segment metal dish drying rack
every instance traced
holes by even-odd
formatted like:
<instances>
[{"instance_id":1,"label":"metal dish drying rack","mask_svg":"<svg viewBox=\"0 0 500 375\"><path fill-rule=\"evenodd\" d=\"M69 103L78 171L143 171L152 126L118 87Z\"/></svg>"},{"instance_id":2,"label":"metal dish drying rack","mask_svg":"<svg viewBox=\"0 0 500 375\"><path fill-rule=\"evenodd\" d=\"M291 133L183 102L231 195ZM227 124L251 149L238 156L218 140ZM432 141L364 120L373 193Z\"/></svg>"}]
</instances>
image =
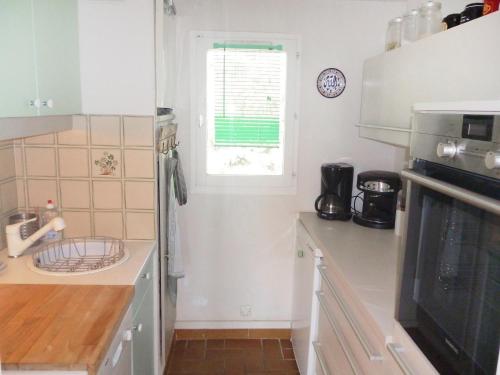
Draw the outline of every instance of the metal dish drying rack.
<instances>
[{"instance_id":1,"label":"metal dish drying rack","mask_svg":"<svg viewBox=\"0 0 500 375\"><path fill-rule=\"evenodd\" d=\"M48 272L69 273L75 273L93 271L105 268L113 265L120 261L125 255L124 243L120 240L108 237L96 237L94 238L75 238L52 242L41 245L35 249L32 255L33 265L37 268Z\"/></svg>"}]
</instances>

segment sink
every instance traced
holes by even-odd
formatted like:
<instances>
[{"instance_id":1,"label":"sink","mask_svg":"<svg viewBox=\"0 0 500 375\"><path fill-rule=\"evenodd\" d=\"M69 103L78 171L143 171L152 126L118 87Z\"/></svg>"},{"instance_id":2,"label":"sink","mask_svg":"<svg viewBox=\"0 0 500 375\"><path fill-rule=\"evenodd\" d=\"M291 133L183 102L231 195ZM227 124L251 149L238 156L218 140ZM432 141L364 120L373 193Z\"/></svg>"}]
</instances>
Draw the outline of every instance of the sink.
<instances>
[{"instance_id":1,"label":"sink","mask_svg":"<svg viewBox=\"0 0 500 375\"><path fill-rule=\"evenodd\" d=\"M117 266L124 262L128 259L129 254L122 240L107 237L97 237L93 238L75 238L46 243L39 246L34 249L30 258L27 259L28 268L38 273L61 276L66 276L88 274L103 271Z\"/></svg>"}]
</instances>

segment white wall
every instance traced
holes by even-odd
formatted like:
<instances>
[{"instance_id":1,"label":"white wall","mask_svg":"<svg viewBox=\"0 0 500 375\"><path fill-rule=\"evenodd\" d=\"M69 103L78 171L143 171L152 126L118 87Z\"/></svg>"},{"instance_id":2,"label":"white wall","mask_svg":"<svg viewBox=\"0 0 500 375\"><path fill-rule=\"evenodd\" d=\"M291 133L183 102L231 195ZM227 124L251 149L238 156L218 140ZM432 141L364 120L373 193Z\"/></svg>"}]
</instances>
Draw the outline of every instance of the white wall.
<instances>
[{"instance_id":1,"label":"white wall","mask_svg":"<svg viewBox=\"0 0 500 375\"><path fill-rule=\"evenodd\" d=\"M319 193L320 179L320 164L345 158L356 166L356 172L371 169L398 170L403 151L390 146L358 138L355 126L359 116L362 63L365 58L379 53L383 50L387 21L406 10L406 2L310 0L177 0L177 53L178 69L175 106L180 128L180 149L186 176L190 175L190 152L189 34L189 30L246 31L299 34L302 38L301 87L298 162L298 193L293 196L244 196L191 194L187 206L180 209L186 278L180 281L180 293L178 307L178 327L191 327L286 326L290 317L293 259L293 236L296 213L301 210L313 210L313 201ZM317 91L315 86L318 73L329 67L339 67L347 77L347 89L338 99L325 99ZM245 323L239 312L240 305L253 305L253 315Z\"/></svg>"},{"instance_id":2,"label":"white wall","mask_svg":"<svg viewBox=\"0 0 500 375\"><path fill-rule=\"evenodd\" d=\"M90 114L118 114L151 115L155 114L155 71L154 38L154 0L79 0L79 26L80 58L82 89L82 101L83 113Z\"/></svg>"}]
</instances>

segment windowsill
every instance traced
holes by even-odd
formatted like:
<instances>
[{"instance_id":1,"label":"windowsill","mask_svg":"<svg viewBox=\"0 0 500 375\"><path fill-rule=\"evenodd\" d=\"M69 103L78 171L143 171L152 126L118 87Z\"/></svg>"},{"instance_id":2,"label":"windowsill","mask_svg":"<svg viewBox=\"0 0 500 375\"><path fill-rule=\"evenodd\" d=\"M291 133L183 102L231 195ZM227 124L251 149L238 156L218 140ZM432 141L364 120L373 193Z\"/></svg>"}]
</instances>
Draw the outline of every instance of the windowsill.
<instances>
[{"instance_id":1,"label":"windowsill","mask_svg":"<svg viewBox=\"0 0 500 375\"><path fill-rule=\"evenodd\" d=\"M297 192L296 186L284 187L271 187L267 186L261 187L253 187L231 186L192 186L190 190L190 194L211 195L268 195L266 196L275 195L295 195Z\"/></svg>"}]
</instances>

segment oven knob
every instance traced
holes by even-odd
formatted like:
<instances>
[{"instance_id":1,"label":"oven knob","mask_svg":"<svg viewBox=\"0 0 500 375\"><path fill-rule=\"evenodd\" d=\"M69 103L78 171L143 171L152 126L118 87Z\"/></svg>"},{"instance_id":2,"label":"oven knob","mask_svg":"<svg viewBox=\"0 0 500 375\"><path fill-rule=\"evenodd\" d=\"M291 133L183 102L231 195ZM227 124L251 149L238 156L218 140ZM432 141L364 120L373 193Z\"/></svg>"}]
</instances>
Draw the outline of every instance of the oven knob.
<instances>
[{"instance_id":1,"label":"oven knob","mask_svg":"<svg viewBox=\"0 0 500 375\"><path fill-rule=\"evenodd\" d=\"M438 143L437 149L437 153L438 157L442 158L445 157L452 158L456 155L457 151L457 147L455 143L451 142L447 142L449 143Z\"/></svg>"},{"instance_id":2,"label":"oven knob","mask_svg":"<svg viewBox=\"0 0 500 375\"><path fill-rule=\"evenodd\" d=\"M485 156L484 161L486 168L491 169L493 169L500 168L500 152L498 152L488 151Z\"/></svg>"}]
</instances>

